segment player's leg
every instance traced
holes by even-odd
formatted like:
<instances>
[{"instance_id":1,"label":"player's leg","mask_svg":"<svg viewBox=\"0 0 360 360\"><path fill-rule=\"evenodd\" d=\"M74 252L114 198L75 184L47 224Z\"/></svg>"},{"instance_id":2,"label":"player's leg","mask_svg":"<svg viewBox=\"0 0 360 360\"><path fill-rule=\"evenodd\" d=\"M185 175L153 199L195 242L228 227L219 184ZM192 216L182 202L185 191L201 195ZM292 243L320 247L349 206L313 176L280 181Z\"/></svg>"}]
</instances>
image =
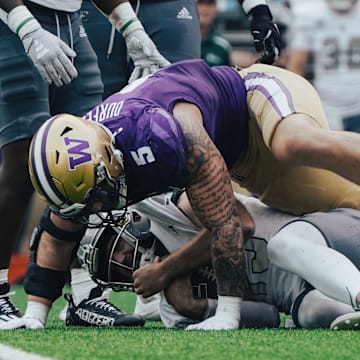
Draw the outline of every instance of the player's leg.
<instances>
[{"instance_id":1,"label":"player's leg","mask_svg":"<svg viewBox=\"0 0 360 360\"><path fill-rule=\"evenodd\" d=\"M346 314L355 314L355 313L352 307L323 295L319 290L312 290L303 297L299 305L294 308L292 313L293 317L296 321L297 325L303 328L313 329L314 328L329 328L334 320L335 319Z\"/></svg>"},{"instance_id":2,"label":"player's leg","mask_svg":"<svg viewBox=\"0 0 360 360\"><path fill-rule=\"evenodd\" d=\"M327 240L324 235L318 228L306 221L296 221L287 225L278 232L270 241L268 247L268 252L270 261L279 267L283 269L296 274L303 278L324 294L332 298L355 308L358 306L360 287L360 273L358 269L350 259L337 251L328 247ZM345 231L339 239L346 238L346 231L347 227L342 227L341 222L335 222L340 231ZM356 220L353 224L355 228L360 228ZM334 218L329 218L328 221L334 223ZM357 252L355 243L353 251ZM350 238L354 239L349 233Z\"/></svg>"},{"instance_id":3,"label":"player's leg","mask_svg":"<svg viewBox=\"0 0 360 360\"><path fill-rule=\"evenodd\" d=\"M8 316L18 316L19 312L11 303L9 299L8 269L13 249L27 208L33 192L28 173L27 166L28 150L31 138L39 125L49 117L47 87L29 58L25 54L21 41L9 29L4 23L0 22L0 42L1 46L0 57L0 143L1 151L0 174L0 185L2 193L0 200L0 225L2 230L0 242L0 322L7 321Z\"/></svg>"},{"instance_id":4,"label":"player's leg","mask_svg":"<svg viewBox=\"0 0 360 360\"><path fill-rule=\"evenodd\" d=\"M164 0L166 1L146 2L140 3L138 15L147 33L154 42L160 52L166 59L172 63L182 60L200 58L201 56L201 39L198 13L196 3L192 0Z\"/></svg>"}]
</instances>

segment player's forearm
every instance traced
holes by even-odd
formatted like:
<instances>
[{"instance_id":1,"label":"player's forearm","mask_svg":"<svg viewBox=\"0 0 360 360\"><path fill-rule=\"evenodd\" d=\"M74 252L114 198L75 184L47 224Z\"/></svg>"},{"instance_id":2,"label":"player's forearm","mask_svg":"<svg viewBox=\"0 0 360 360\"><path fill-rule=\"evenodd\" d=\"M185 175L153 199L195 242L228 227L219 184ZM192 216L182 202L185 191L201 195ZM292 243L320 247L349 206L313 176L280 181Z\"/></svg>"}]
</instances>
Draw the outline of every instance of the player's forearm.
<instances>
[{"instance_id":1,"label":"player's forearm","mask_svg":"<svg viewBox=\"0 0 360 360\"><path fill-rule=\"evenodd\" d=\"M189 274L200 267L211 262L211 255L210 251L211 247L211 234L205 229L203 229L190 241L175 252L171 254L161 262L162 269L167 276L169 282L177 277Z\"/></svg>"}]
</instances>

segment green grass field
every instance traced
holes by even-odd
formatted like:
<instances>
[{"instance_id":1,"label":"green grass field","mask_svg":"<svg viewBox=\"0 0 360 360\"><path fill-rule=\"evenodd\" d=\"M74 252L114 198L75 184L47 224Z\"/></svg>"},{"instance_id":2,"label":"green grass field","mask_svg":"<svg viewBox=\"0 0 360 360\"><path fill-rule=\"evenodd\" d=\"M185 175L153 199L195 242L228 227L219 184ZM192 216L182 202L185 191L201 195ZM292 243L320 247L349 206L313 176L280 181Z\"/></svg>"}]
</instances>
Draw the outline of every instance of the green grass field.
<instances>
[{"instance_id":1,"label":"green grass field","mask_svg":"<svg viewBox=\"0 0 360 360\"><path fill-rule=\"evenodd\" d=\"M201 332L164 329L160 322L147 322L144 328L130 329L76 328L68 328L56 317L64 304L64 299L59 299L55 304L50 314L46 330L32 331L26 330L4 331L0 332L0 344L9 345L25 351L61 360L119 359L123 360L138 359L221 359L227 360L234 359L305 359L327 359L360 359L360 332L352 331L335 332L324 330L296 330L292 329L252 330ZM134 294L128 293L113 293L110 300L125 311L132 312L134 304ZM26 301L22 287L18 286L13 299L23 312Z\"/></svg>"}]
</instances>

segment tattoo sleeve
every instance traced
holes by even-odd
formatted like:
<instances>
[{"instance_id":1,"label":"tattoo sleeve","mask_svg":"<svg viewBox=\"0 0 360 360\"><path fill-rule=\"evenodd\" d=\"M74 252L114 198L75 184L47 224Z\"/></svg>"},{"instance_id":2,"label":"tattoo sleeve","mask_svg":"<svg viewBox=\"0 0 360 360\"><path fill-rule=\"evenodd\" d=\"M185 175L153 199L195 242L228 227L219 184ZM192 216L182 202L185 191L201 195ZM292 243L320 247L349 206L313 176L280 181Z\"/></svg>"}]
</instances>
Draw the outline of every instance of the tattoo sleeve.
<instances>
[{"instance_id":1,"label":"tattoo sleeve","mask_svg":"<svg viewBox=\"0 0 360 360\"><path fill-rule=\"evenodd\" d=\"M189 120L185 117L179 119L185 136L187 148L187 193L194 212L202 223L212 233L212 242L211 251L213 266L217 280L218 294L239 297L243 297L245 282L245 269L243 245L243 238L239 213L231 184L230 177L224 159L204 129L198 122Z\"/></svg>"}]
</instances>

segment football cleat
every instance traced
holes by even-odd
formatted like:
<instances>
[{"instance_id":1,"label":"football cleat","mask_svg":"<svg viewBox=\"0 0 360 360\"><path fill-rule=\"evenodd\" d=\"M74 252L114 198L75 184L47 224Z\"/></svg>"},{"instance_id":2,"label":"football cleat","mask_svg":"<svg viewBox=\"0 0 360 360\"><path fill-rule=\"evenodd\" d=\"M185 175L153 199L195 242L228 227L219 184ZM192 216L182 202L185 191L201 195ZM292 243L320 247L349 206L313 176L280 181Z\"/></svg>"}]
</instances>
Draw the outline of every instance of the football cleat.
<instances>
[{"instance_id":1,"label":"football cleat","mask_svg":"<svg viewBox=\"0 0 360 360\"><path fill-rule=\"evenodd\" d=\"M330 329L333 330L360 330L360 311L356 311L358 312L354 312L339 316L335 320L334 319L330 325Z\"/></svg>"},{"instance_id":2,"label":"football cleat","mask_svg":"<svg viewBox=\"0 0 360 360\"><path fill-rule=\"evenodd\" d=\"M99 297L101 296L103 299L107 299L108 301L111 291L111 289L110 288L102 289L99 287L95 288L90 292L90 298ZM66 322L66 316L69 304L69 303L70 302L66 301L64 306L62 310L59 312L58 316L59 320ZM96 290L96 294L95 292Z\"/></svg>"},{"instance_id":3,"label":"football cleat","mask_svg":"<svg viewBox=\"0 0 360 360\"><path fill-rule=\"evenodd\" d=\"M123 312L115 306L108 302L108 300L102 297L91 299L86 299L80 302L78 306L75 305L70 294L65 294L65 298L68 302L68 307L66 317L66 326L84 326L107 327L130 327L143 326L145 322L144 318L138 315L127 314Z\"/></svg>"},{"instance_id":4,"label":"football cleat","mask_svg":"<svg viewBox=\"0 0 360 360\"><path fill-rule=\"evenodd\" d=\"M20 310L11 302L9 296L14 294L14 292L10 293L8 293L1 295L0 296L0 327L2 323L5 323L13 319L20 318L21 316Z\"/></svg>"}]
</instances>

